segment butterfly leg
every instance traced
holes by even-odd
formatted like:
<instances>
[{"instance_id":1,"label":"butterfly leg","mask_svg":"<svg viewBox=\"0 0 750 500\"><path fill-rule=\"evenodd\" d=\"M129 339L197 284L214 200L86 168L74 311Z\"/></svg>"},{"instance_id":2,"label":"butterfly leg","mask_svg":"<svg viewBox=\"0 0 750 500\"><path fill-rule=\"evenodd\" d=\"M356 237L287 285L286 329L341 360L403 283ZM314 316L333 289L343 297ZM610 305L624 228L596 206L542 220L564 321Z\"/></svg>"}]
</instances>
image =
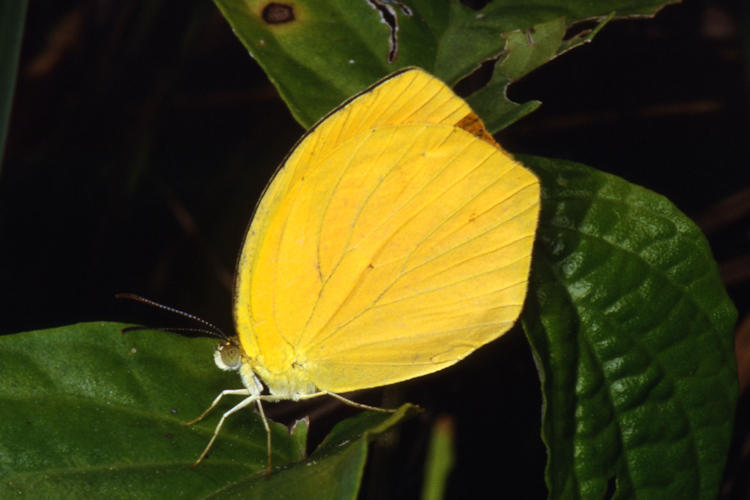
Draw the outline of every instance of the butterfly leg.
<instances>
[{"instance_id":1,"label":"butterfly leg","mask_svg":"<svg viewBox=\"0 0 750 500\"><path fill-rule=\"evenodd\" d=\"M197 466L205 457L212 446L220 431L227 417L236 412L244 408L258 400L259 396L257 394L253 394L244 399L232 408L223 414L217 425L211 438L206 447L196 461L194 462L193 467ZM222 391L237 394L240 390L234 391ZM222 395L221 394L217 400L218 401ZM268 429L267 422L266 424L266 429ZM265 416L264 418L264 424L265 422Z\"/></svg>"},{"instance_id":2,"label":"butterfly leg","mask_svg":"<svg viewBox=\"0 0 750 500\"><path fill-rule=\"evenodd\" d=\"M346 404L360 409L367 410L383 412L392 413L396 411L396 409L389 409L377 407L355 402L340 395L335 393L324 391L324 393L337 399L338 399Z\"/></svg>"},{"instance_id":3,"label":"butterfly leg","mask_svg":"<svg viewBox=\"0 0 750 500\"><path fill-rule=\"evenodd\" d=\"M215 408L220 401L224 396L229 395L250 396L251 392L247 389L240 389L236 390L224 390L219 394L208 408L199 416L191 421L185 422L181 425L190 426L200 421L214 408Z\"/></svg>"},{"instance_id":4,"label":"butterfly leg","mask_svg":"<svg viewBox=\"0 0 750 500\"><path fill-rule=\"evenodd\" d=\"M267 436L267 465L265 473L266 477L270 475L272 463L272 436L270 428L262 406L261 397L257 401L257 405Z\"/></svg>"}]
</instances>

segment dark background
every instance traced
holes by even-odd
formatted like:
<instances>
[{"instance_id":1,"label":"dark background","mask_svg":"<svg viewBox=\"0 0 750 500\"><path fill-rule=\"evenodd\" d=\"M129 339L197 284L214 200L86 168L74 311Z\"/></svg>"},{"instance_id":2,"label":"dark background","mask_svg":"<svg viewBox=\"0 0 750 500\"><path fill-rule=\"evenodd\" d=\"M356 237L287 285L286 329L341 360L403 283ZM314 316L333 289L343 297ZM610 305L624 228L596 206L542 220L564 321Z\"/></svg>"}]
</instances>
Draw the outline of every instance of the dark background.
<instances>
[{"instance_id":1,"label":"dark background","mask_svg":"<svg viewBox=\"0 0 750 500\"><path fill-rule=\"evenodd\" d=\"M112 298L115 292L133 291L194 313L231 332L231 290L234 262L254 204L278 162L302 132L256 63L250 58L213 5L206 1L162 0L135 2L58 0L54 2L30 2L9 137L0 182L0 279L4 292L0 305L0 333L33 330L95 319L174 326L178 319ZM750 99L750 9L741 1L695 1L665 8L654 20L614 21L590 44L564 55L511 87L513 100L541 99L543 108L497 136L507 150L580 161L666 195L706 231L730 293L740 313L737 337L742 392L734 439L722 493L724 498L750 497L750 407L745 389L750 378L750 225ZM399 445L387 440L373 452L362 497L414 497L418 494L430 421L443 413L454 418L458 454L449 492L455 499L522 490L528 498L544 497L545 450L539 438L541 399L536 371L522 332L517 328L450 369L396 386L385 394L392 402L414 401L429 411L400 428ZM311 413L315 441L350 410L326 401L320 408L279 406L268 414L283 421ZM377 390L358 399L378 402Z\"/></svg>"}]
</instances>

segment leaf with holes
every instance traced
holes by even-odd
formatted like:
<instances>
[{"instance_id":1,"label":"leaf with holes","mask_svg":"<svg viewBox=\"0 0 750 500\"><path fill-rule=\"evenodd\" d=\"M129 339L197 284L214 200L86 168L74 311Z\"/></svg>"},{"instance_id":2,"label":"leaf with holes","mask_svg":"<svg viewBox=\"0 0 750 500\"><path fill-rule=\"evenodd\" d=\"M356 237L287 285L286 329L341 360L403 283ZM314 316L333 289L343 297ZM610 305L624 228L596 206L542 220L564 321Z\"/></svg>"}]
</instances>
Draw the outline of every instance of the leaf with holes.
<instances>
[{"instance_id":1,"label":"leaf with holes","mask_svg":"<svg viewBox=\"0 0 750 500\"><path fill-rule=\"evenodd\" d=\"M490 131L494 132L534 110L540 104L535 101L519 105L510 101L505 94L507 85L563 52L588 41L610 18L652 15L671 0L602 0L596 3L585 0L535 0L524 2L496 0L476 11L457 1L413 0L395 2L383 0L363 0L342 2L334 0L283 0L215 0L216 4L248 51L264 69L295 117L303 126L308 127L348 97L363 90L378 79L402 67L418 65L452 85L471 73L488 60L498 59L490 85L470 101L476 112L488 122ZM577 34L565 38L571 27L582 20L597 20L594 29L580 29Z\"/></svg>"}]
</instances>

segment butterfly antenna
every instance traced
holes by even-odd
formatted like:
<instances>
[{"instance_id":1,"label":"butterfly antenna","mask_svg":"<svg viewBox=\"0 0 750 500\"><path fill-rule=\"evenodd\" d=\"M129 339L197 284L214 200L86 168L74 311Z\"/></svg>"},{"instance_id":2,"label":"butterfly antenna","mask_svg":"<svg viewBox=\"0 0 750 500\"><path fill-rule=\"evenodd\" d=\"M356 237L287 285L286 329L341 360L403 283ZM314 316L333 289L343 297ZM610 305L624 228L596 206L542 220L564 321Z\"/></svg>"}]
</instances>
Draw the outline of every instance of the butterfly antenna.
<instances>
[{"instance_id":1,"label":"butterfly antenna","mask_svg":"<svg viewBox=\"0 0 750 500\"><path fill-rule=\"evenodd\" d=\"M168 329L171 331L179 330L184 331L188 331L208 333L221 339L228 340L229 338L219 327L195 315L175 308L132 293L118 293L114 296L119 299L127 299L143 303L187 318L197 322L207 327L208 330L194 329Z\"/></svg>"},{"instance_id":2,"label":"butterfly antenna","mask_svg":"<svg viewBox=\"0 0 750 500\"><path fill-rule=\"evenodd\" d=\"M152 330L181 334L185 334L186 336L207 337L217 338L223 340L228 340L222 333L204 328L161 327L157 327L142 325L127 326L120 331L124 333L136 331Z\"/></svg>"}]
</instances>

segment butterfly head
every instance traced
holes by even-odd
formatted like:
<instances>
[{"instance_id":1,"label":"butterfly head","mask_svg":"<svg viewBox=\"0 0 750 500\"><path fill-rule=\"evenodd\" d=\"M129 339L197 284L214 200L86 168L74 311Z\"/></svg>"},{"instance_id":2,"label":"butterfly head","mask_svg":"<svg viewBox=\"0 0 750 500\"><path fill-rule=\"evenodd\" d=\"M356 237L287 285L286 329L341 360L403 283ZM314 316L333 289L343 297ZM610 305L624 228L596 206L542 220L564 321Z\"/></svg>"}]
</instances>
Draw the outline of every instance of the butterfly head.
<instances>
[{"instance_id":1,"label":"butterfly head","mask_svg":"<svg viewBox=\"0 0 750 500\"><path fill-rule=\"evenodd\" d=\"M228 339L227 341L217 346L214 353L214 360L216 365L221 369L227 371L238 371L242 363L242 351L235 339Z\"/></svg>"}]
</instances>

